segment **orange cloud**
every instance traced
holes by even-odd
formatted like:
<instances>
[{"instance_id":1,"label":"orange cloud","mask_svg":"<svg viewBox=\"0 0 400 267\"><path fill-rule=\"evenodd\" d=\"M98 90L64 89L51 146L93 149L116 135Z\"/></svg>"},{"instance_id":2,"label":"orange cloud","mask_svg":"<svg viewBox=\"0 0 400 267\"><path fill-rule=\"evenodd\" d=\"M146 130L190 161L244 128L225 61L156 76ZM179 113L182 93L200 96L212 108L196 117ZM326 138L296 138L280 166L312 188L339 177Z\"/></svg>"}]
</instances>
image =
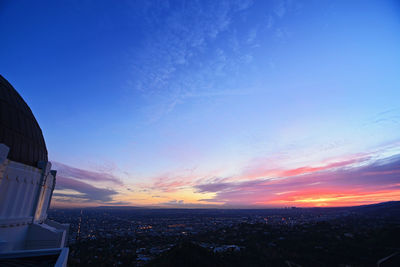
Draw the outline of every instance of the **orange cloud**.
<instances>
[{"instance_id":1,"label":"orange cloud","mask_svg":"<svg viewBox=\"0 0 400 267\"><path fill-rule=\"evenodd\" d=\"M262 206L300 206L304 207L315 206L345 206L365 204L393 200L400 200L400 154L373 162L367 160L363 162L359 159L331 163L318 167L304 167L284 172L289 176L269 179L256 179L238 182L221 182L197 185L196 190L202 193L215 192L215 197L206 201L222 202L228 205L247 206L251 205ZM362 162L364 164L353 164Z\"/></svg>"}]
</instances>

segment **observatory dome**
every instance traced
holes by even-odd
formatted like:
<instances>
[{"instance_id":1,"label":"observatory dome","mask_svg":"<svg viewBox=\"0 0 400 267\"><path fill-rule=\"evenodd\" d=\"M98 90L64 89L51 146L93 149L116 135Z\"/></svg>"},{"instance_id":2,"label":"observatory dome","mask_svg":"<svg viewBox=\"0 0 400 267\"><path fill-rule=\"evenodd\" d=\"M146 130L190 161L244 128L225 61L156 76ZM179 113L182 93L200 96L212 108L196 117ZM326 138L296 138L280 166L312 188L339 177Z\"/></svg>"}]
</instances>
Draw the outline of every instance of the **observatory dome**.
<instances>
[{"instance_id":1,"label":"observatory dome","mask_svg":"<svg viewBox=\"0 0 400 267\"><path fill-rule=\"evenodd\" d=\"M48 160L47 151L42 132L30 108L9 82L0 75L0 265L11 265L15 266L26 265L66 266L68 255L67 241L69 225L58 223L47 218L47 214L51 201L56 182L56 171L51 169L51 164ZM24 259L28 259L29 263Z\"/></svg>"},{"instance_id":2,"label":"observatory dome","mask_svg":"<svg viewBox=\"0 0 400 267\"><path fill-rule=\"evenodd\" d=\"M9 148L8 159L28 165L36 167L39 161L48 161L48 156L46 147L42 132L30 108L23 99L13 87L4 77L0 75L0 142L8 146Z\"/></svg>"}]
</instances>

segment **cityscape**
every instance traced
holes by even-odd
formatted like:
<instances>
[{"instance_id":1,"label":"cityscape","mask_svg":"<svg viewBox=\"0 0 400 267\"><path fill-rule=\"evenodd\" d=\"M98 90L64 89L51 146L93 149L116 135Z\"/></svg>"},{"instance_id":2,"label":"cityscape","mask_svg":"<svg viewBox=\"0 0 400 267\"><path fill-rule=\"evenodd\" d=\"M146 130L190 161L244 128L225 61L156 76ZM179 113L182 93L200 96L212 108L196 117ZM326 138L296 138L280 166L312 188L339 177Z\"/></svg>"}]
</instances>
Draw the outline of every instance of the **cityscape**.
<instances>
[{"instance_id":1,"label":"cityscape","mask_svg":"<svg viewBox=\"0 0 400 267\"><path fill-rule=\"evenodd\" d=\"M400 250L398 241L400 237L400 202L388 202L374 205L342 208L300 208L290 207L282 209L244 209L240 210L230 209L153 209L133 207L102 207L79 209L49 209L49 218L61 222L70 224L68 246L70 247L69 266L182 266L186 265L201 266L375 266L397 266L400 262Z\"/></svg>"},{"instance_id":2,"label":"cityscape","mask_svg":"<svg viewBox=\"0 0 400 267\"><path fill-rule=\"evenodd\" d=\"M185 267L400 267L400 0L64 0L0 0L0 267L87 267L92 266Z\"/></svg>"}]
</instances>

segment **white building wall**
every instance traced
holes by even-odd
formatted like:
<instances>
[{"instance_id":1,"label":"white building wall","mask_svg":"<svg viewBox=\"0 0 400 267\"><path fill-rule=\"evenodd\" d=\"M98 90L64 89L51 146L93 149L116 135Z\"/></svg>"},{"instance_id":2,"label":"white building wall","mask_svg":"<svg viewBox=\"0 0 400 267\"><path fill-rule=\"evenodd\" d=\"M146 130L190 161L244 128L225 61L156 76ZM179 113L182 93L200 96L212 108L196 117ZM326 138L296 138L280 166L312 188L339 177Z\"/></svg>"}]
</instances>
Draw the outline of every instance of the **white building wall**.
<instances>
[{"instance_id":1,"label":"white building wall","mask_svg":"<svg viewBox=\"0 0 400 267\"><path fill-rule=\"evenodd\" d=\"M11 227L0 227L0 253L10 251L17 250L21 250L25 248L25 242L27 234L29 229L29 224L25 224L23 225Z\"/></svg>"},{"instance_id":2,"label":"white building wall","mask_svg":"<svg viewBox=\"0 0 400 267\"><path fill-rule=\"evenodd\" d=\"M50 171L51 167L51 162L41 162L37 168L9 160L6 158L9 148L0 143L0 253L3 252L28 249L34 249L63 247L66 242L66 236L67 232L65 228L69 226L55 224L51 226L44 223L47 217L47 210L55 183L55 176L56 172Z\"/></svg>"},{"instance_id":3,"label":"white building wall","mask_svg":"<svg viewBox=\"0 0 400 267\"><path fill-rule=\"evenodd\" d=\"M40 182L42 174L40 169L29 166L19 163L11 161L7 159L3 163L4 170L3 175L0 179L0 220L6 218L14 218L12 219L23 218L33 216L33 207L35 204L35 199L40 188Z\"/></svg>"},{"instance_id":4,"label":"white building wall","mask_svg":"<svg viewBox=\"0 0 400 267\"><path fill-rule=\"evenodd\" d=\"M45 178L43 187L41 189L39 200L36 211L35 217L35 221L40 222L42 222L46 220L47 216L47 211L48 205L50 201L51 194L53 190L53 186L55 182L55 180L54 176L50 173L48 173L48 174Z\"/></svg>"},{"instance_id":5,"label":"white building wall","mask_svg":"<svg viewBox=\"0 0 400 267\"><path fill-rule=\"evenodd\" d=\"M61 248L64 245L66 237L66 231L63 229L58 229L50 226L46 224L38 224L34 223L29 225L29 230L26 237L24 250L25 249L29 250L36 249Z\"/></svg>"}]
</instances>

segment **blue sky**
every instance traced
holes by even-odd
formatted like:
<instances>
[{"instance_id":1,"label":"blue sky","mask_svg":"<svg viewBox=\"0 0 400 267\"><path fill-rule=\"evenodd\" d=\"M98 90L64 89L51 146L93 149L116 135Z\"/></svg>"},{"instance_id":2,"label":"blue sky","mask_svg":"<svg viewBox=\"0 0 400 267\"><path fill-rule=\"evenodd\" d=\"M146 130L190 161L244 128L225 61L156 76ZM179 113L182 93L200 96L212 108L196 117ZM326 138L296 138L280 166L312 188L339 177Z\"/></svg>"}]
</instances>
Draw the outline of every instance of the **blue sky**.
<instances>
[{"instance_id":1,"label":"blue sky","mask_svg":"<svg viewBox=\"0 0 400 267\"><path fill-rule=\"evenodd\" d=\"M84 201L88 205L109 203L140 205L197 205L238 204L228 197L219 199L226 191L199 190L202 186L235 183L257 182L275 178L290 179L277 170L295 170L311 166L332 166L332 162L367 164L395 156L399 153L400 111L400 5L395 1L81 1L17 1L0 1L1 74L12 83L31 107L44 133L50 158L59 169L58 204ZM268 204L268 195L285 193L266 190L260 193L266 200L242 199L243 205ZM400 174L395 174L384 186L393 186L393 181L400 181ZM397 198L400 192L392 189L390 197ZM271 200L271 205L281 205L290 203ZM335 192L344 191L349 185L344 183ZM313 175L314 183L322 179ZM300 177L289 178L295 183ZM312 195L313 199L326 199Z\"/></svg>"}]
</instances>

